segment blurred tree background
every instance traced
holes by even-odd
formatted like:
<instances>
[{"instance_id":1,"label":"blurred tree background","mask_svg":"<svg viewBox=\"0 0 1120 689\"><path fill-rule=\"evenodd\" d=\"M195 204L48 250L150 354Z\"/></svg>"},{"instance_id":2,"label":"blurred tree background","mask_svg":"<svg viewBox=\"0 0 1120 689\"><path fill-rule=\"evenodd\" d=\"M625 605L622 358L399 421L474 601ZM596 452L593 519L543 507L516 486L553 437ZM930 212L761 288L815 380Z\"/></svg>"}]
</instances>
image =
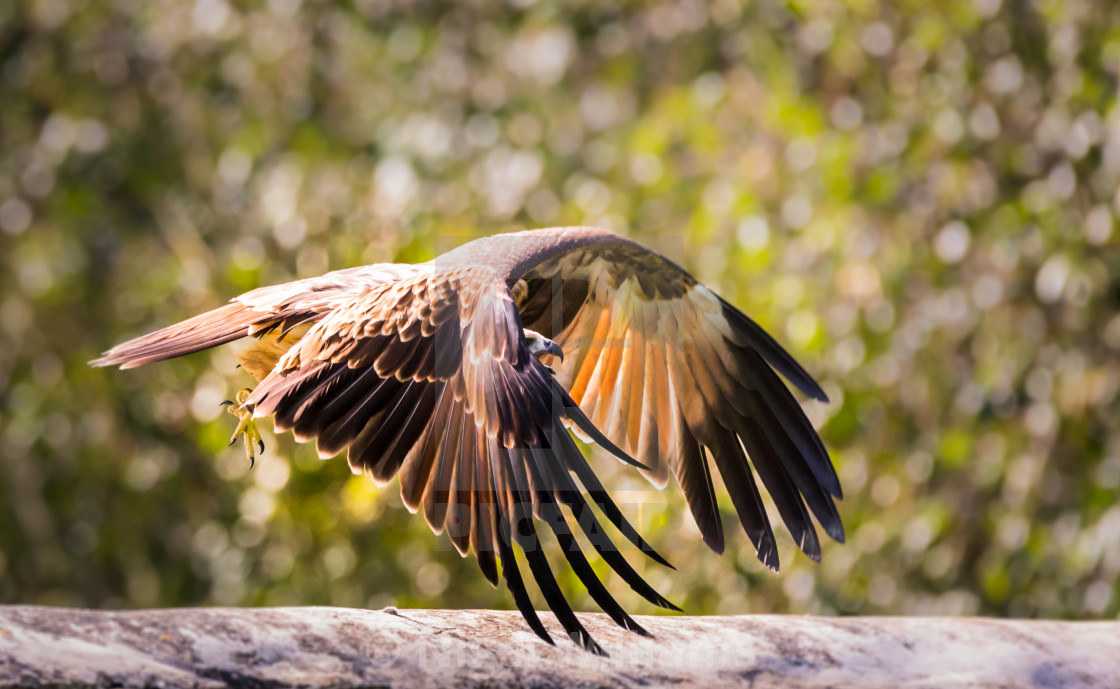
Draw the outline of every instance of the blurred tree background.
<instances>
[{"instance_id":1,"label":"blurred tree background","mask_svg":"<svg viewBox=\"0 0 1120 689\"><path fill-rule=\"evenodd\" d=\"M810 562L782 535L782 573L762 569L740 529L721 559L702 546L678 492L657 493L607 457L593 457L626 509L679 568L673 573L630 556L659 589L691 613L789 612L1114 617L1120 612L1120 246L1114 226L1120 207L1120 5L1087 0L818 1L496 2L137 0L16 0L0 10L0 602L117 607L290 604L511 607L511 601L401 506L395 483L383 489L265 427L268 450L251 472L240 448L224 448L235 421L217 403L250 381L227 348L129 372L90 369L85 363L111 344L211 307L254 287L368 262L423 260L477 235L527 227L589 223L629 234L674 258L766 326L821 380L833 402L808 405L844 481L847 544L826 544L822 564ZM655 613L614 577L607 584L635 612ZM596 609L569 577L562 582L583 610Z\"/></svg>"}]
</instances>

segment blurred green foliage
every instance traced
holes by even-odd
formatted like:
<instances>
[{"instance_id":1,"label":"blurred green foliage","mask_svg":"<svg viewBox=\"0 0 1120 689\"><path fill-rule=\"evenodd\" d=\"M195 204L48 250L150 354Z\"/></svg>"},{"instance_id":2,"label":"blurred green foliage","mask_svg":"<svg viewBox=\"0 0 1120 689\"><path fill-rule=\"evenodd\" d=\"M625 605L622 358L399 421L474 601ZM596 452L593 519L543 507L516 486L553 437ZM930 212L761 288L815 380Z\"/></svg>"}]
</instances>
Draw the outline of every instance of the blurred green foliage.
<instances>
[{"instance_id":1,"label":"blurred green foliage","mask_svg":"<svg viewBox=\"0 0 1120 689\"><path fill-rule=\"evenodd\" d=\"M191 315L250 288L362 263L423 260L479 234L533 226L593 224L630 234L682 263L767 327L822 381L833 403L808 405L842 476L847 545L828 544L818 566L782 538L783 572L765 572L737 528L722 559L704 549L677 492L658 493L605 456L594 458L625 506L679 569L671 572L631 557L656 586L691 613L793 612L1115 617L1120 609L1120 247L1114 230L1120 174L1120 5L1089 0L876 1L475 2L140 0L16 0L0 9L0 602L120 607L223 604L302 604L509 607L510 600L400 505L395 484L380 489L282 435L250 472L240 448L224 449L234 422L217 404L249 381L227 348L133 371L93 370L84 362L120 340ZM608 583L632 610L654 613L614 578ZM570 578L563 581L582 609L595 609Z\"/></svg>"}]
</instances>

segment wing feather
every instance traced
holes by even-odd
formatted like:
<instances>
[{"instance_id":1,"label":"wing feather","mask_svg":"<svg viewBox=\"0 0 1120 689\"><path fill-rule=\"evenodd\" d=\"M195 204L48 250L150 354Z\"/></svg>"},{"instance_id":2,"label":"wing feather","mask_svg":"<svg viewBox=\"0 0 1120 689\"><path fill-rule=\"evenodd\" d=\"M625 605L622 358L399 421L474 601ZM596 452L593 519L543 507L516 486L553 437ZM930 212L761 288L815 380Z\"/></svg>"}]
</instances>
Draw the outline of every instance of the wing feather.
<instances>
[{"instance_id":1,"label":"wing feather","mask_svg":"<svg viewBox=\"0 0 1120 689\"><path fill-rule=\"evenodd\" d=\"M477 561L487 580L494 586L498 585L497 561L496 554L499 550L497 533L494 528L496 507L496 500L488 465L479 458L475 458L473 470L475 475L475 490L472 495L473 520L471 526L471 544L475 551Z\"/></svg>"},{"instance_id":2,"label":"wing feather","mask_svg":"<svg viewBox=\"0 0 1120 689\"><path fill-rule=\"evenodd\" d=\"M637 434L636 440L632 446L634 455L648 458L656 456L658 460L654 467L668 467L668 455L662 455L659 450L661 436L658 429L661 422L658 412L658 398L659 394L657 368L659 364L655 345L647 340L644 347L644 364L642 372L643 380L640 405L638 413L634 413L635 407L631 407L626 413L630 416L629 429L632 438ZM664 487L667 477L667 470L657 475L650 473L652 482L659 487ZM642 421L649 418L649 422Z\"/></svg>"},{"instance_id":3,"label":"wing feather","mask_svg":"<svg viewBox=\"0 0 1120 689\"><path fill-rule=\"evenodd\" d=\"M483 434L476 433L460 444L458 457L449 458L448 461L454 465L451 481L450 500L447 509L447 532L454 546L463 557L469 553L472 512L470 502L470 495L474 487L474 473L471 469L473 465L485 451Z\"/></svg>"},{"instance_id":4,"label":"wing feather","mask_svg":"<svg viewBox=\"0 0 1120 689\"><path fill-rule=\"evenodd\" d=\"M445 384L440 386L439 397L431 420L424 431L423 438L406 459L401 469L400 474L402 500L411 512L417 512L422 502L424 489L427 484L437 458L441 440L447 435L447 431L451 423L451 412L453 408L454 396L449 385Z\"/></svg>"},{"instance_id":5,"label":"wing feather","mask_svg":"<svg viewBox=\"0 0 1120 689\"><path fill-rule=\"evenodd\" d=\"M772 528L763 505L759 491L747 463L747 458L739 442L731 432L721 428L714 428L702 439L712 455L730 495L735 509L760 561L771 570L777 571L780 565Z\"/></svg>"},{"instance_id":6,"label":"wing feather","mask_svg":"<svg viewBox=\"0 0 1120 689\"><path fill-rule=\"evenodd\" d=\"M722 553L724 549L724 534L708 460L700 443L689 431L685 430L679 436L680 446L674 472L685 496L692 515L705 543L716 553Z\"/></svg>"},{"instance_id":7,"label":"wing feather","mask_svg":"<svg viewBox=\"0 0 1120 689\"><path fill-rule=\"evenodd\" d=\"M460 408L451 417L451 425L449 431L445 434L436 464L423 498L425 507L425 516L430 527L438 533L444 528L448 506L450 502L453 483L453 475L458 465L458 458L463 451L462 446L475 441L467 430L473 427L473 420Z\"/></svg>"},{"instance_id":8,"label":"wing feather","mask_svg":"<svg viewBox=\"0 0 1120 689\"><path fill-rule=\"evenodd\" d=\"M208 312L118 345L105 352L101 357L90 363L95 366L108 366L119 365L123 370L196 352L230 342L248 335L251 326L269 318L270 314L263 314L239 303L230 303Z\"/></svg>"},{"instance_id":9,"label":"wing feather","mask_svg":"<svg viewBox=\"0 0 1120 689\"><path fill-rule=\"evenodd\" d=\"M599 313L599 317L594 322L594 327L586 341L577 345L584 353L576 359L575 376L569 388L574 399L582 399L589 397L586 393L588 385L592 376L599 366L600 359L606 350L611 322L611 313L609 309L602 309Z\"/></svg>"},{"instance_id":10,"label":"wing feather","mask_svg":"<svg viewBox=\"0 0 1120 689\"><path fill-rule=\"evenodd\" d=\"M645 338L640 330L633 329L630 334L632 341L627 350L631 358L626 364L625 370L629 379L626 387L627 395L621 400L615 413L618 419L615 434L607 433L608 437L625 437L627 441L625 448L632 454L636 453L638 447L642 424L646 375L646 358L647 348Z\"/></svg>"},{"instance_id":11,"label":"wing feather","mask_svg":"<svg viewBox=\"0 0 1120 689\"><path fill-rule=\"evenodd\" d=\"M497 457L499 468L511 485L513 511L515 522L513 529L514 537L520 544L531 571L548 605L571 639L583 648L597 655L605 656L603 649L597 644L577 618L562 591L543 552L531 512L528 506L532 504L531 489L523 471L524 463L518 455L522 452L501 447L492 437L490 443L491 458ZM514 468L515 462L522 470Z\"/></svg>"},{"instance_id":12,"label":"wing feather","mask_svg":"<svg viewBox=\"0 0 1120 689\"><path fill-rule=\"evenodd\" d=\"M193 353L224 344L248 336L260 337L278 329L282 338L299 326L317 321L342 303L372 286L390 283L419 272L420 268L410 265L378 264L332 272L319 277L259 288L235 298L229 303L205 313L115 346L90 363L95 366L117 366L127 369ZM293 338L280 346L290 346L297 338Z\"/></svg>"}]
</instances>

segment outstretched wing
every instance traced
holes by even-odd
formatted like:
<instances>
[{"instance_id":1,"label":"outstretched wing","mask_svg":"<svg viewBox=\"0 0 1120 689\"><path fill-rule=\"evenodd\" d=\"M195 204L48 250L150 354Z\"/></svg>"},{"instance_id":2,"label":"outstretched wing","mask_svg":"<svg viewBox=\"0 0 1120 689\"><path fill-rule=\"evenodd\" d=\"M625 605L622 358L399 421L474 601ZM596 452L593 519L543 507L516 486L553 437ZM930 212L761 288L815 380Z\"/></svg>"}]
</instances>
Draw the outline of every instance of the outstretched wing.
<instances>
[{"instance_id":1,"label":"outstretched wing","mask_svg":"<svg viewBox=\"0 0 1120 689\"><path fill-rule=\"evenodd\" d=\"M90 363L96 366L118 366L127 369L200 351L249 336L257 337L261 344L246 353L241 363L258 379L262 378L291 343L291 334L321 318L342 302L367 289L412 275L423 269L419 266L394 264L379 264L330 272L319 277L259 288L232 299L229 303L205 313L115 346Z\"/></svg>"},{"instance_id":2,"label":"outstretched wing","mask_svg":"<svg viewBox=\"0 0 1120 689\"><path fill-rule=\"evenodd\" d=\"M762 328L671 262L627 240L599 231L592 242L582 236L591 230L561 229L574 249L556 250L556 236L539 238L551 246L544 259L525 271L515 289L525 325L560 343L566 355L556 376L592 422L612 441L650 468L643 471L654 484L663 487L671 470L681 486L706 544L721 553L725 541L717 507L708 455L712 457L746 531L763 563L775 570L780 566L773 533L754 475L758 475L799 547L814 560L820 558L820 547L810 511L834 540L843 541L843 529L833 500L843 493L829 457L808 419L775 370L812 398L827 400L819 385Z\"/></svg>"},{"instance_id":3,"label":"outstretched wing","mask_svg":"<svg viewBox=\"0 0 1120 689\"><path fill-rule=\"evenodd\" d=\"M315 440L319 454L326 458L347 449L350 467L383 483L399 475L403 501L413 511L421 510L436 533L445 529L462 555L473 549L485 576L496 585L498 564L518 607L539 636L550 641L531 604L511 543L519 544L532 575L565 630L586 649L601 652L565 601L542 550L533 516L547 523L567 560L596 602L622 627L643 631L609 594L582 553L561 506L570 508L577 524L608 564L639 593L658 606L673 608L635 572L604 533L582 492L586 493L630 542L662 564L666 564L623 518L564 427L571 423L626 462L634 462L596 430L543 364L529 353L518 312L505 280L491 268L469 266L426 273L366 290L330 312L283 356L246 402L257 416L273 415L278 430L291 429L299 440Z\"/></svg>"}]
</instances>

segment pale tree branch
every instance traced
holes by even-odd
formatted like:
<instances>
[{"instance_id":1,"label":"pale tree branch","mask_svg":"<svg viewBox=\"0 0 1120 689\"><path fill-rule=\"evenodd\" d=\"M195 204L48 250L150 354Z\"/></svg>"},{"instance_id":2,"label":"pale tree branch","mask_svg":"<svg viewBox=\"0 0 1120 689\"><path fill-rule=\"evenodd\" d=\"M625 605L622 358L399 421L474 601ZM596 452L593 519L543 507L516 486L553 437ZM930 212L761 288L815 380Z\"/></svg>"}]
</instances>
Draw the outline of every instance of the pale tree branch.
<instances>
[{"instance_id":1,"label":"pale tree branch","mask_svg":"<svg viewBox=\"0 0 1120 689\"><path fill-rule=\"evenodd\" d=\"M381 610L377 611L324 608L223 609L209 608L114 612L23 606L0 607L0 686L135 687L461 687L552 686L639 687L955 687L1120 687L1120 623L1005 620L966 618L830 618L762 615L721 617L643 617L638 621L656 636L652 640L618 629L602 614L580 614L581 619L611 657L603 659L577 649L548 615L543 617L557 641L555 648L542 643L513 611Z\"/></svg>"}]
</instances>

